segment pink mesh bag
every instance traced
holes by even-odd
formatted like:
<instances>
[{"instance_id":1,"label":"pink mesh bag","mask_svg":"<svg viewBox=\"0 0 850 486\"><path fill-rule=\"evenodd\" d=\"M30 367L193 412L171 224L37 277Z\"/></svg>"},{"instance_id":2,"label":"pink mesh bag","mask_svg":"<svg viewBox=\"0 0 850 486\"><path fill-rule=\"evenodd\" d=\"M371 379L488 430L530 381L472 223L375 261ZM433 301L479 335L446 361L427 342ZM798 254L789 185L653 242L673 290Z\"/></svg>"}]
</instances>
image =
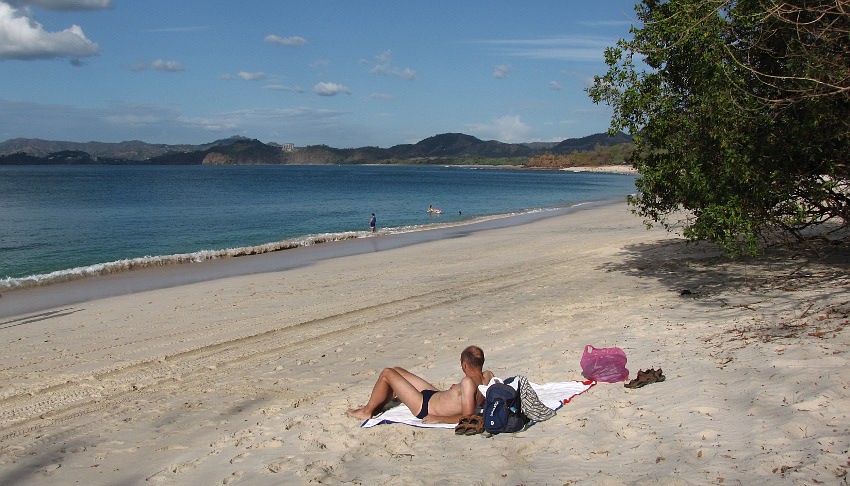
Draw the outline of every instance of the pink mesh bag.
<instances>
[{"instance_id":1,"label":"pink mesh bag","mask_svg":"<svg viewBox=\"0 0 850 486\"><path fill-rule=\"evenodd\" d=\"M582 375L588 379L600 382L619 382L624 381L629 377L629 372L626 366L627 358L623 350L615 347L609 348L595 348L591 345L586 345L583 355L580 362L582 369Z\"/></svg>"}]
</instances>

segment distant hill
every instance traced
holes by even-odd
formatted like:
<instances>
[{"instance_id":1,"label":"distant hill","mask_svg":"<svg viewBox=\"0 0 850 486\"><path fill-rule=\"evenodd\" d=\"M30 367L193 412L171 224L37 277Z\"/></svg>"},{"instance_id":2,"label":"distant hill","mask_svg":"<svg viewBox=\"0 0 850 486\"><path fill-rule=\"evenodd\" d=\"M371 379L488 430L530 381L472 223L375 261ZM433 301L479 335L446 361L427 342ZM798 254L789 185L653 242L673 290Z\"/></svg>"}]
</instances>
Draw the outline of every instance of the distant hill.
<instances>
[{"instance_id":1,"label":"distant hill","mask_svg":"<svg viewBox=\"0 0 850 486\"><path fill-rule=\"evenodd\" d=\"M377 147L364 147L348 149L338 149L324 145L310 146L286 152L281 145L242 137L233 137L201 145L177 145L149 144L139 141L132 141L116 143L90 142L82 143L19 138L0 143L0 164L67 164L71 163L106 164L206 165L312 164L419 163L484 163L491 162L525 164L529 158L546 154L567 154L578 151L586 151L631 142L631 137L621 133L613 137L603 134L565 140L557 144L512 144L495 141L484 141L472 136L460 133L446 133L427 138L415 144L404 144L385 149Z\"/></svg>"},{"instance_id":2,"label":"distant hill","mask_svg":"<svg viewBox=\"0 0 850 486\"><path fill-rule=\"evenodd\" d=\"M268 164L279 165L284 163L283 155L284 153L279 146L275 146L263 143L255 139L249 140L239 140L227 145L218 145L206 150L206 155L202 162L205 165L261 165Z\"/></svg>"},{"instance_id":3,"label":"distant hill","mask_svg":"<svg viewBox=\"0 0 850 486\"><path fill-rule=\"evenodd\" d=\"M412 145L398 145L388 149L394 158L404 159L449 157L454 158L483 157L526 157L532 154L533 150L523 145L517 144L509 144L496 141L483 141L475 137L459 133L448 133L430 137Z\"/></svg>"},{"instance_id":4,"label":"distant hill","mask_svg":"<svg viewBox=\"0 0 850 486\"><path fill-rule=\"evenodd\" d=\"M0 155L7 155L15 153L23 153L37 157L44 157L52 153L67 151L76 152L85 152L95 158L125 159L131 161L140 161L170 153L181 153L204 150L215 146L228 145L240 141L249 139L236 136L228 139L220 140L202 145L179 145L151 144L137 140L114 143L98 142L85 142L53 141L37 139L18 138L0 142Z\"/></svg>"},{"instance_id":5,"label":"distant hill","mask_svg":"<svg viewBox=\"0 0 850 486\"><path fill-rule=\"evenodd\" d=\"M527 142L522 144L532 149L537 151L542 150L548 150L556 145L561 142Z\"/></svg>"},{"instance_id":6,"label":"distant hill","mask_svg":"<svg viewBox=\"0 0 850 486\"><path fill-rule=\"evenodd\" d=\"M606 133L596 134L580 138L570 139L564 140L546 151L558 154L568 154L579 151L588 151L593 150L597 147L607 147L624 143L631 143L632 137L622 132L618 132L615 136L610 136Z\"/></svg>"},{"instance_id":7,"label":"distant hill","mask_svg":"<svg viewBox=\"0 0 850 486\"><path fill-rule=\"evenodd\" d=\"M50 154L64 151L83 152L87 153L93 157L99 157L122 158L130 160L142 160L174 150L181 150L175 146L151 144L139 141L129 141L117 143L89 142L84 143L60 141L50 141L38 139L31 139L17 138L0 143L0 155L5 155L13 153L24 153L38 157L44 157Z\"/></svg>"}]
</instances>

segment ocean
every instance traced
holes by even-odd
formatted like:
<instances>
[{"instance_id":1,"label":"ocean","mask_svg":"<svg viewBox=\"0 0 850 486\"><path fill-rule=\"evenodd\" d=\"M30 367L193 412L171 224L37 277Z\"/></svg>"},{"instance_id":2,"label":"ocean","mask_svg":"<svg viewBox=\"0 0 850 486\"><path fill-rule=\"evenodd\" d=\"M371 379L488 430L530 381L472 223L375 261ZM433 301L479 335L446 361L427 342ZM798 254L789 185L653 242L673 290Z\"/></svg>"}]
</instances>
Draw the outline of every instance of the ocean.
<instances>
[{"instance_id":1,"label":"ocean","mask_svg":"<svg viewBox=\"0 0 850 486\"><path fill-rule=\"evenodd\" d=\"M586 202L622 197L633 192L635 176L601 173L432 166L58 166L0 166L0 290L29 287L91 275L120 272L134 268L199 261L274 251L331 241L412 232L570 206ZM376 214L377 230L373 236L368 225L372 213ZM441 210L441 214L428 213L429 204Z\"/></svg>"}]
</instances>

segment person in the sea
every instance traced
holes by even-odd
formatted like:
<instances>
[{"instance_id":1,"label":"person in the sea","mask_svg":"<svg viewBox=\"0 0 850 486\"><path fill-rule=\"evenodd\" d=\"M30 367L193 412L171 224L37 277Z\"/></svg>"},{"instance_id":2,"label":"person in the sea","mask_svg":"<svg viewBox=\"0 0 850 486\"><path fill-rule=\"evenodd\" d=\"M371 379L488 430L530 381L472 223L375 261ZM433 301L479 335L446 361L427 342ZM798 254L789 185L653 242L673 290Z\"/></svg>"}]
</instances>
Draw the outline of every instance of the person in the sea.
<instances>
[{"instance_id":1,"label":"person in the sea","mask_svg":"<svg viewBox=\"0 0 850 486\"><path fill-rule=\"evenodd\" d=\"M492 372L483 370L484 358L483 350L477 346L468 346L461 354L461 368L465 375L459 383L451 386L449 390L441 391L423 379L399 367L385 368L379 376L366 405L348 410L347 414L358 419L367 420L382 409L392 398L397 398L425 423L457 423L464 416L474 414L476 407L483 405L484 398L478 390L478 386L489 382L493 376Z\"/></svg>"},{"instance_id":2,"label":"person in the sea","mask_svg":"<svg viewBox=\"0 0 850 486\"><path fill-rule=\"evenodd\" d=\"M375 213L372 213L371 216L370 221L369 225L370 224L371 231L373 234L376 230L376 218Z\"/></svg>"}]
</instances>

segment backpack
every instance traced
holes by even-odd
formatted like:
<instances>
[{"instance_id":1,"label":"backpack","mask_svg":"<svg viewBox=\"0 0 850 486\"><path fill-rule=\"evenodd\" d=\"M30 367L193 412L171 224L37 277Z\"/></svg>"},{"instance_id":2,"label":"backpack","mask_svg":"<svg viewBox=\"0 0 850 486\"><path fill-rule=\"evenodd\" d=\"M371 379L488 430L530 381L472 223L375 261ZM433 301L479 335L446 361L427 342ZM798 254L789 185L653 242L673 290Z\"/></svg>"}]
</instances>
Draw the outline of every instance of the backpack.
<instances>
[{"instance_id":1,"label":"backpack","mask_svg":"<svg viewBox=\"0 0 850 486\"><path fill-rule=\"evenodd\" d=\"M495 383L487 388L483 413L485 430L492 434L517 432L523 429L529 420L521 411L521 401L517 390L510 386L502 383Z\"/></svg>"}]
</instances>

